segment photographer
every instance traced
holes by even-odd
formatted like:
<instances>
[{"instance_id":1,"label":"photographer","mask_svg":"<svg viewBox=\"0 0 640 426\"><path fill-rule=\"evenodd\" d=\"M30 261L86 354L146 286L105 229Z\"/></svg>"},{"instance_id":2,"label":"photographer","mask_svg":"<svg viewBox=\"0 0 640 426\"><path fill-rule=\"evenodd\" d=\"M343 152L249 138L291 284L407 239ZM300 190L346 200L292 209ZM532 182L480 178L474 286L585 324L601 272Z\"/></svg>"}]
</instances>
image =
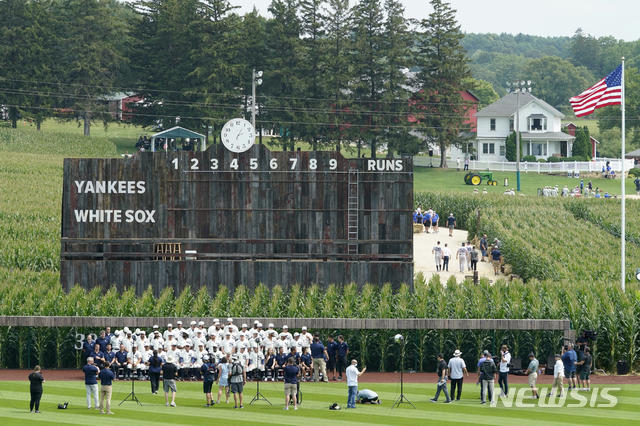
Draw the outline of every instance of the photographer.
<instances>
[{"instance_id":1,"label":"photographer","mask_svg":"<svg viewBox=\"0 0 640 426\"><path fill-rule=\"evenodd\" d=\"M212 387L217 373L217 369L214 363L211 363L208 355L204 355L202 358L204 362L200 369L203 377L203 391L205 394L207 402L205 407L210 407L214 405L214 402L212 396Z\"/></svg>"},{"instance_id":2,"label":"photographer","mask_svg":"<svg viewBox=\"0 0 640 426\"><path fill-rule=\"evenodd\" d=\"M234 396L234 401L235 405L234 408L239 409L244 408L243 403L243 387L246 383L246 372L244 367L239 361L239 357L235 355L232 357L233 363L229 373L229 377L230 389Z\"/></svg>"},{"instance_id":3,"label":"photographer","mask_svg":"<svg viewBox=\"0 0 640 426\"><path fill-rule=\"evenodd\" d=\"M284 410L289 410L289 405L290 399L293 399L294 406L294 410L298 410L297 401L297 387L298 379L300 376L300 370L296 364L296 359L292 356L287 361L287 365L283 368L284 381L285 401L285 405Z\"/></svg>"},{"instance_id":4,"label":"photographer","mask_svg":"<svg viewBox=\"0 0 640 426\"><path fill-rule=\"evenodd\" d=\"M39 408L41 397L42 397L43 389L42 385L45 381L41 373L41 367L38 365L36 365L33 371L29 376L31 400L30 401L30 409L31 413L40 413Z\"/></svg>"},{"instance_id":5,"label":"photographer","mask_svg":"<svg viewBox=\"0 0 640 426\"><path fill-rule=\"evenodd\" d=\"M562 348L562 354L561 358L564 365L564 374L568 381L568 390L575 389L577 386L576 369L577 359L577 355L573 348L573 343L569 343Z\"/></svg>"},{"instance_id":6,"label":"photographer","mask_svg":"<svg viewBox=\"0 0 640 426\"><path fill-rule=\"evenodd\" d=\"M585 347L583 355L581 361L577 363L581 366L580 376L579 378L581 383L579 384L582 386L581 391L590 391L590 375L592 364L592 357L590 353L590 347Z\"/></svg>"}]
</instances>

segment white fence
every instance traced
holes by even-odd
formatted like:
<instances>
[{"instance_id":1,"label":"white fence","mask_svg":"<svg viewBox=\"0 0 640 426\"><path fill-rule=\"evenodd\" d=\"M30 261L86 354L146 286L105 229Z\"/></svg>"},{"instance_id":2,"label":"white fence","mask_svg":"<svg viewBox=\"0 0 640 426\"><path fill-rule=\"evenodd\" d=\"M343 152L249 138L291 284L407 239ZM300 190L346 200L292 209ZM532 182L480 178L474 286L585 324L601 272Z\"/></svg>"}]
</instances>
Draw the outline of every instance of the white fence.
<instances>
[{"instance_id":1,"label":"white fence","mask_svg":"<svg viewBox=\"0 0 640 426\"><path fill-rule=\"evenodd\" d=\"M585 162L558 162L554 163L526 162L520 162L520 169L522 173L562 173L579 171L580 172L600 172L607 162L615 172L620 173L622 169L622 160L618 159L597 158L595 161ZM491 171L516 172L516 162L479 161L474 160L469 162L469 169L472 171ZM440 163L440 158L434 158L430 161L430 157L414 157L414 166L429 167L430 163L435 167L439 167ZM625 165L625 170L627 171L634 166L634 160L627 159ZM447 159L448 168L457 168L457 161ZM461 159L460 169L464 168L464 160Z\"/></svg>"}]
</instances>

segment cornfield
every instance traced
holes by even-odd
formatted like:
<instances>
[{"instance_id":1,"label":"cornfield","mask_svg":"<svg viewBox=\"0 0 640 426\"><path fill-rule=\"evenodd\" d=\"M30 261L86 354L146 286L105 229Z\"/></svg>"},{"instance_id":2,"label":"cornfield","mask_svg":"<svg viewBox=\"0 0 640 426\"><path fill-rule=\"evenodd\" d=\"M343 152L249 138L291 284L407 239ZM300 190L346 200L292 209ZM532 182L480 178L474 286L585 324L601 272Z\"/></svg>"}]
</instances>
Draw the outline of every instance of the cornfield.
<instances>
[{"instance_id":1,"label":"cornfield","mask_svg":"<svg viewBox=\"0 0 640 426\"><path fill-rule=\"evenodd\" d=\"M420 274L415 278L413 291L407 285L394 292L390 286L330 286L323 290L316 286L266 289L262 284L252 291L240 285L232 295L225 286L211 297L205 289L194 293L188 287L176 296L168 288L155 298L151 287L138 297L132 288L120 294L113 287L103 293L98 289L87 292L78 287L66 294L59 285L57 274L53 272L19 272L0 269L0 315L117 316L190 316L223 317L227 316L325 318L453 318L570 319L575 330L594 329L601 333L594 350L597 367L613 372L617 359L624 359L635 368L638 362L640 323L640 292L635 284L624 293L610 284L567 280L539 282L535 279L526 284L518 280L508 283L501 280L492 284L483 279L477 286L451 278L445 285L436 275L428 281ZM493 350L503 344L509 345L515 356L524 358L532 350L542 360L559 350L563 337L560 331L406 330L330 330L316 330L324 337L330 333L344 335L353 355L372 370L393 371L400 369L399 347L393 343L393 336L399 332L405 335L408 343L404 368L431 372L436 366L435 356L439 351L448 354L459 348L468 365L474 366L481 351L485 349ZM39 364L51 368L76 368L80 360L76 346L76 334L100 333L98 329L25 327L0 327L0 368L13 368Z\"/></svg>"}]
</instances>

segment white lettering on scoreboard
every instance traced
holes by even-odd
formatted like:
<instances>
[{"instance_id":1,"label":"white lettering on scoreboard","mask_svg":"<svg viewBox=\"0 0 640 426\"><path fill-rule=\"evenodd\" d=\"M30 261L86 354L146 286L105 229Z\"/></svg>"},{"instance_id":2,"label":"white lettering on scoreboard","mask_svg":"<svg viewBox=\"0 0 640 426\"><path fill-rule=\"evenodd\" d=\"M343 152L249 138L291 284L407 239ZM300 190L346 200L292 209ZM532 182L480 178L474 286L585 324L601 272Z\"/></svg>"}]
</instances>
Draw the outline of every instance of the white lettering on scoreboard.
<instances>
[{"instance_id":1,"label":"white lettering on scoreboard","mask_svg":"<svg viewBox=\"0 0 640 426\"><path fill-rule=\"evenodd\" d=\"M125 210L123 215L123 210L74 210L76 222L88 222L101 223L108 222L119 223L123 222L130 223L134 222L141 223L155 223L155 219L154 217L156 210Z\"/></svg>"},{"instance_id":2,"label":"white lettering on scoreboard","mask_svg":"<svg viewBox=\"0 0 640 426\"><path fill-rule=\"evenodd\" d=\"M74 181L80 195L82 193L107 194L144 194L146 190L145 186L147 182L141 181Z\"/></svg>"},{"instance_id":3,"label":"white lettering on scoreboard","mask_svg":"<svg viewBox=\"0 0 640 426\"><path fill-rule=\"evenodd\" d=\"M367 162L367 171L402 171L403 167L403 160L385 159L381 159L375 160L370 158Z\"/></svg>"}]
</instances>

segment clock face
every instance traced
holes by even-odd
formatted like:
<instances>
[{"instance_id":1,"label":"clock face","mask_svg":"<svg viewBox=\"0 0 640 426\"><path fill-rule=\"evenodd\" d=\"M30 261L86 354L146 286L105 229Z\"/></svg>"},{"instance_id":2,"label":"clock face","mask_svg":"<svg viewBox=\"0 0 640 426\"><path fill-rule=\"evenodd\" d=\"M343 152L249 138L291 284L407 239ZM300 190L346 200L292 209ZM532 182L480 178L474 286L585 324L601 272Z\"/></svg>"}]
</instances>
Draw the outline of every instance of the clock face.
<instances>
[{"instance_id":1,"label":"clock face","mask_svg":"<svg viewBox=\"0 0 640 426\"><path fill-rule=\"evenodd\" d=\"M221 136L222 141L226 148L235 153L241 153L250 149L253 145L255 141L255 133L252 124L246 120L237 118L239 119L233 119L227 122L222 129Z\"/></svg>"}]
</instances>

